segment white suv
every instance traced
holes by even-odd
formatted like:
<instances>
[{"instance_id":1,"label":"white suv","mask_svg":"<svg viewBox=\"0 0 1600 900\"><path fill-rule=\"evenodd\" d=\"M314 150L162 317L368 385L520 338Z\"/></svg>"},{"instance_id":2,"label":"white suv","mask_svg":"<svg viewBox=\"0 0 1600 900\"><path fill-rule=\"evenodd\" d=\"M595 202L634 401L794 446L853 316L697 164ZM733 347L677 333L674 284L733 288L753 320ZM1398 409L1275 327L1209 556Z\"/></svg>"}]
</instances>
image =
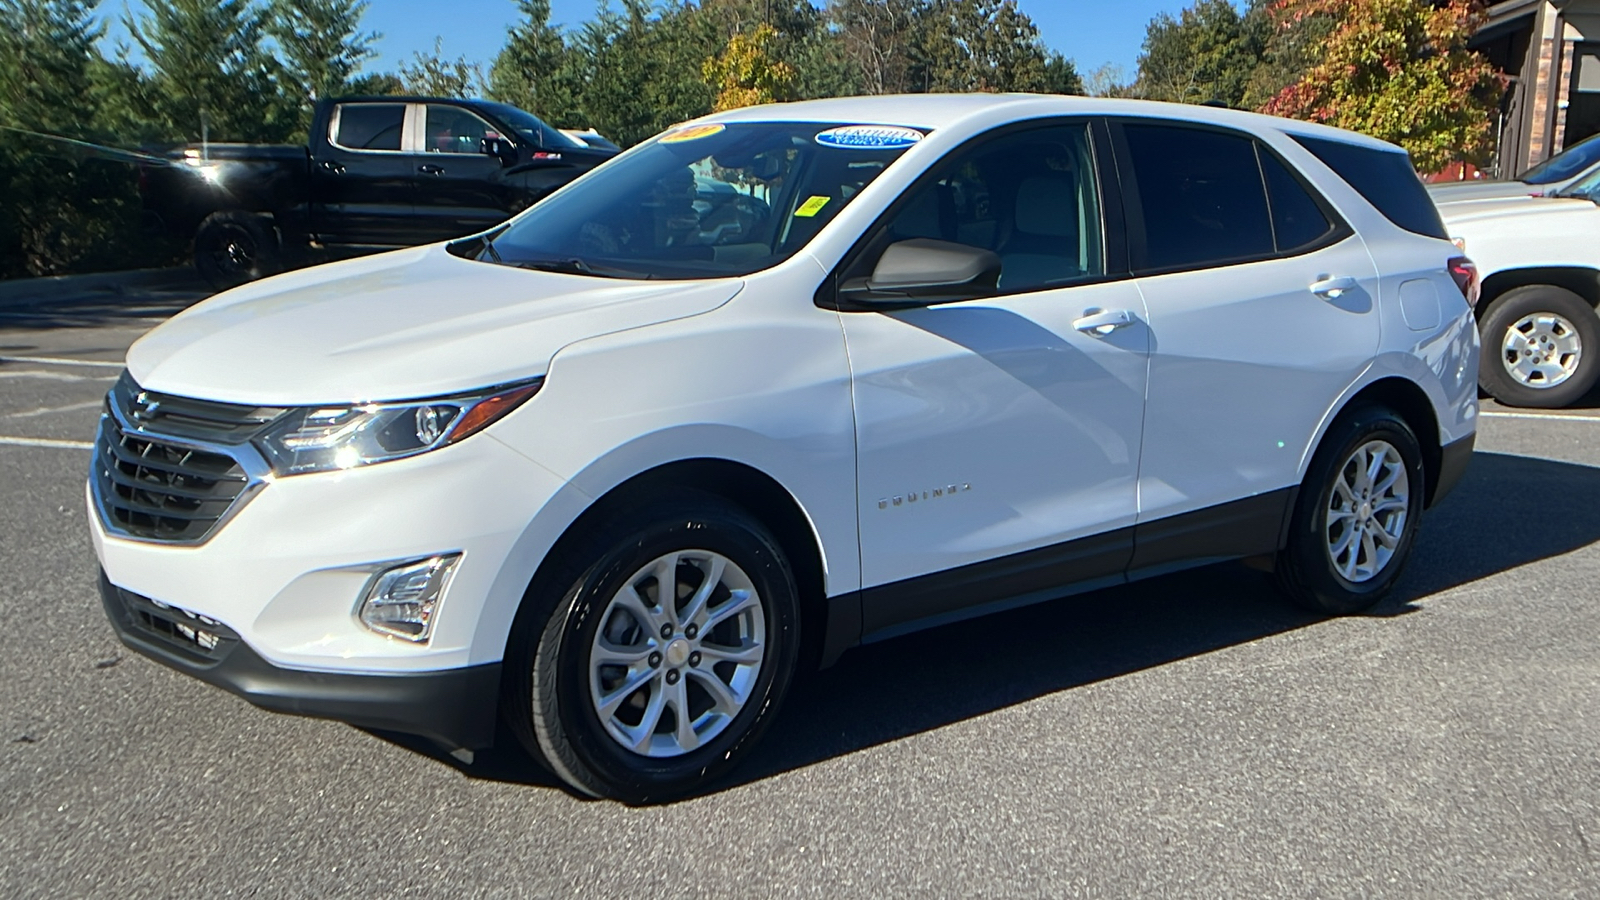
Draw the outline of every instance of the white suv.
<instances>
[{"instance_id":1,"label":"white suv","mask_svg":"<svg viewBox=\"0 0 1600 900\"><path fill-rule=\"evenodd\" d=\"M676 128L624 154L484 236L291 273L224 293L176 317L136 343L104 413L88 494L107 613L131 648L268 708L425 735L458 752L489 745L499 715L531 754L579 791L640 802L680 795L721 774L753 746L799 669L831 662L848 647L998 609L1231 558L1273 567L1290 599L1329 614L1366 609L1394 586L1424 511L1458 480L1475 437L1477 340L1467 295L1476 288L1401 150L1345 131L1225 110L1077 98L1014 95L852 98L738 110Z\"/></svg>"}]
</instances>

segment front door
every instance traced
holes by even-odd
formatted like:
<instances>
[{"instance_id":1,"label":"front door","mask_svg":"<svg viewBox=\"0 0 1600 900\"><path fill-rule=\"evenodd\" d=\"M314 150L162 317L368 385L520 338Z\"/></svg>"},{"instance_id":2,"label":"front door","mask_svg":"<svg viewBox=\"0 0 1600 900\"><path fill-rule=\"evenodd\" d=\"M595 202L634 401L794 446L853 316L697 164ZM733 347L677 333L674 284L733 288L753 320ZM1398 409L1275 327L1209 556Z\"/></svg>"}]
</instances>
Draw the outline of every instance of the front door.
<instances>
[{"instance_id":1,"label":"front door","mask_svg":"<svg viewBox=\"0 0 1600 900\"><path fill-rule=\"evenodd\" d=\"M970 613L982 596L1023 595L1053 584L1120 578L1131 552L1150 335L1138 289L1130 279L1107 279L1100 197L1088 125L1066 124L1007 134L957 151L910 191L865 245L871 248L910 238L933 238L993 250L1002 260L999 295L895 312L841 313L851 363L857 432L864 631L870 640L917 620ZM876 259L869 252L850 267L869 273Z\"/></svg>"},{"instance_id":2,"label":"front door","mask_svg":"<svg viewBox=\"0 0 1600 900\"><path fill-rule=\"evenodd\" d=\"M505 137L496 128L466 108L430 103L423 108L420 151L410 157L419 242L451 239L485 230L510 217L511 200L502 177L503 166L499 159L481 152L482 141L489 137Z\"/></svg>"}]
</instances>

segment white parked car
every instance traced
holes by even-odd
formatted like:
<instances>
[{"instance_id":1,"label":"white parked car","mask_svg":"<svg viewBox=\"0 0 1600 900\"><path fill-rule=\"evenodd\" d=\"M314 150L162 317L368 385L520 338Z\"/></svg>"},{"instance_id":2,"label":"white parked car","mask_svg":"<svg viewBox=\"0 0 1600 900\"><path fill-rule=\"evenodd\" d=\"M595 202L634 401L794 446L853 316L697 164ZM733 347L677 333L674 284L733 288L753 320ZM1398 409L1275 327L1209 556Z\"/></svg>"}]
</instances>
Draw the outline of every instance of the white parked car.
<instances>
[{"instance_id":1,"label":"white parked car","mask_svg":"<svg viewBox=\"0 0 1600 900\"><path fill-rule=\"evenodd\" d=\"M1600 376L1600 320L1595 313L1600 294L1600 173L1596 172L1554 196L1517 198L1442 205L1440 209L1448 232L1463 245L1478 265L1482 286L1477 312L1484 350L1481 359L1480 385L1485 392L1509 406L1563 408L1587 394Z\"/></svg>"},{"instance_id":2,"label":"white parked car","mask_svg":"<svg viewBox=\"0 0 1600 900\"><path fill-rule=\"evenodd\" d=\"M122 639L138 651L268 708L425 735L456 751L487 746L500 715L530 753L578 791L639 802L677 796L721 775L754 746L796 673L857 645L1015 605L1238 557L1273 568L1291 600L1329 614L1365 610L1391 590L1412 548L1421 516L1463 473L1475 436L1477 362L1470 275L1400 149L1343 131L1227 110L1121 101L1015 95L851 98L737 110L676 128L602 166L501 227L474 238L295 272L220 294L140 339L108 401L88 492L106 609Z\"/></svg>"},{"instance_id":3,"label":"white parked car","mask_svg":"<svg viewBox=\"0 0 1600 900\"><path fill-rule=\"evenodd\" d=\"M1600 169L1600 134L1585 139L1524 172L1515 179L1448 182L1427 185L1430 195L1440 207L1453 203L1557 194Z\"/></svg>"}]
</instances>

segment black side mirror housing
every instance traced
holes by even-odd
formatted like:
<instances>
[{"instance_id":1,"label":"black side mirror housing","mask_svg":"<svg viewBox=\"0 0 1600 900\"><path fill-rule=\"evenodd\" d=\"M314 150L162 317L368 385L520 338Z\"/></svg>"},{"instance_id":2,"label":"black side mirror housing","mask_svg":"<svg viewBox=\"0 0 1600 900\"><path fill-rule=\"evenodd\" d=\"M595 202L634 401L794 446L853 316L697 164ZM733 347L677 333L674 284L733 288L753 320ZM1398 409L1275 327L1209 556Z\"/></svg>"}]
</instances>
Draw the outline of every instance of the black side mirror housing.
<instances>
[{"instance_id":1,"label":"black side mirror housing","mask_svg":"<svg viewBox=\"0 0 1600 900\"><path fill-rule=\"evenodd\" d=\"M506 166L516 162L517 152L515 145L507 139L502 137L484 137L480 143L480 151L484 154L498 159L502 166Z\"/></svg>"},{"instance_id":2,"label":"black side mirror housing","mask_svg":"<svg viewBox=\"0 0 1600 900\"><path fill-rule=\"evenodd\" d=\"M917 238L893 243L885 249L871 275L864 279L853 279L840 286L838 294L841 309L861 311L908 308L975 298L996 293L1002 266L1001 258L992 251L957 243L933 239Z\"/></svg>"}]
</instances>

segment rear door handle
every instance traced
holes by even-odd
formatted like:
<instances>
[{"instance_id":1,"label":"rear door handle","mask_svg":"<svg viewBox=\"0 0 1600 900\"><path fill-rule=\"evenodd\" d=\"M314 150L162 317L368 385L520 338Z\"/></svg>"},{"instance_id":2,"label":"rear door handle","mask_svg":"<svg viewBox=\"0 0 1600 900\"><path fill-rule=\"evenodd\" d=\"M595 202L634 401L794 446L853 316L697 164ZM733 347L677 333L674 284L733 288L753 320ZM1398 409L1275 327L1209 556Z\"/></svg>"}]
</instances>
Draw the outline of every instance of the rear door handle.
<instances>
[{"instance_id":1,"label":"rear door handle","mask_svg":"<svg viewBox=\"0 0 1600 900\"><path fill-rule=\"evenodd\" d=\"M1322 275L1308 287L1310 292L1326 299L1337 299L1345 293L1358 287L1357 281L1354 277L1346 276L1333 277Z\"/></svg>"},{"instance_id":2,"label":"rear door handle","mask_svg":"<svg viewBox=\"0 0 1600 900\"><path fill-rule=\"evenodd\" d=\"M418 167L419 173L434 175L443 174L445 170L442 166L434 164L425 164Z\"/></svg>"},{"instance_id":3,"label":"rear door handle","mask_svg":"<svg viewBox=\"0 0 1600 900\"><path fill-rule=\"evenodd\" d=\"M1073 321L1072 325L1077 331L1098 336L1107 336L1119 328L1133 323L1134 317L1129 311L1120 309L1106 310L1098 308L1092 308L1085 311L1083 316Z\"/></svg>"},{"instance_id":4,"label":"rear door handle","mask_svg":"<svg viewBox=\"0 0 1600 900\"><path fill-rule=\"evenodd\" d=\"M345 170L344 165L334 160L325 160L320 163L322 169L335 174L342 174Z\"/></svg>"}]
</instances>

